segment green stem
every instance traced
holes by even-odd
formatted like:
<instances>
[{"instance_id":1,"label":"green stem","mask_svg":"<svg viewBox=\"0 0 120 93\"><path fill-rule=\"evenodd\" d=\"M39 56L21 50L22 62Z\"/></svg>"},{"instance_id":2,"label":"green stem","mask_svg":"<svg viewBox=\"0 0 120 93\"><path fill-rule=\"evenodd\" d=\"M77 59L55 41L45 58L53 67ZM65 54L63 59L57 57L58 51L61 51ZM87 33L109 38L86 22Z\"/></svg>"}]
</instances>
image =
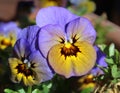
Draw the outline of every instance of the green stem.
<instances>
[{"instance_id":1,"label":"green stem","mask_svg":"<svg viewBox=\"0 0 120 93\"><path fill-rule=\"evenodd\" d=\"M32 93L32 86L28 86L28 88L27 93Z\"/></svg>"}]
</instances>

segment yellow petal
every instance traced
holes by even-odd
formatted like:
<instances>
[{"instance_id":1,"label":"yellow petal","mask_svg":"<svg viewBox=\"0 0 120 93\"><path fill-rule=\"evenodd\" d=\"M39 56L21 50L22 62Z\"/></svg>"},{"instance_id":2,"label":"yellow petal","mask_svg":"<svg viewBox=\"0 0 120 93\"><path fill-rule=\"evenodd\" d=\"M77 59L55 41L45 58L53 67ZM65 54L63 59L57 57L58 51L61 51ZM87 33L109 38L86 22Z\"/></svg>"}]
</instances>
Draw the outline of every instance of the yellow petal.
<instances>
[{"instance_id":1,"label":"yellow petal","mask_svg":"<svg viewBox=\"0 0 120 93\"><path fill-rule=\"evenodd\" d=\"M4 50L7 46L8 45L3 45L2 43L3 41L6 37L4 35L0 35L0 49Z\"/></svg>"},{"instance_id":2,"label":"yellow petal","mask_svg":"<svg viewBox=\"0 0 120 93\"><path fill-rule=\"evenodd\" d=\"M5 45L0 45L0 49L4 50L4 49L8 47Z\"/></svg>"},{"instance_id":3,"label":"yellow petal","mask_svg":"<svg viewBox=\"0 0 120 93\"><path fill-rule=\"evenodd\" d=\"M25 75L23 75L23 82L27 87L29 84L29 83Z\"/></svg>"},{"instance_id":4,"label":"yellow petal","mask_svg":"<svg viewBox=\"0 0 120 93\"><path fill-rule=\"evenodd\" d=\"M15 75L16 69L16 67L19 65L17 64L22 64L22 61L18 60L20 59L14 58L10 58L8 59L9 61L9 65L11 70Z\"/></svg>"},{"instance_id":5,"label":"yellow petal","mask_svg":"<svg viewBox=\"0 0 120 93\"><path fill-rule=\"evenodd\" d=\"M1 38L0 39L0 49L4 49L3 50L9 46L11 46L11 41L9 37L3 37Z\"/></svg>"},{"instance_id":6,"label":"yellow petal","mask_svg":"<svg viewBox=\"0 0 120 93\"><path fill-rule=\"evenodd\" d=\"M94 47L90 44L86 42L78 42L73 45L77 46L79 48L80 52L77 52L77 55L70 55L66 57L62 54L61 55L61 50L64 46L64 44L58 44L52 47L49 52L48 57L49 62L51 66L55 71L56 72L59 74L63 75L67 78L71 76L80 76L85 74L89 72L87 71L90 71L94 65L96 60L96 53Z\"/></svg>"},{"instance_id":7,"label":"yellow petal","mask_svg":"<svg viewBox=\"0 0 120 93\"><path fill-rule=\"evenodd\" d=\"M19 83L22 79L23 75L22 73L18 73L16 78Z\"/></svg>"},{"instance_id":8,"label":"yellow petal","mask_svg":"<svg viewBox=\"0 0 120 93\"><path fill-rule=\"evenodd\" d=\"M57 45L56 45L51 49L50 50L48 57L49 62L52 67L55 71L56 72L63 75L69 76L69 75L71 71L70 72L71 68L70 70L71 66L71 63L66 62L68 61L65 62L65 56L63 55L61 55L61 48L63 48L64 44L59 44Z\"/></svg>"},{"instance_id":9,"label":"yellow petal","mask_svg":"<svg viewBox=\"0 0 120 93\"><path fill-rule=\"evenodd\" d=\"M38 84L39 82L34 80L32 76L25 77L27 76L23 75L23 83L27 86L31 86L35 84Z\"/></svg>"},{"instance_id":10,"label":"yellow petal","mask_svg":"<svg viewBox=\"0 0 120 93\"><path fill-rule=\"evenodd\" d=\"M43 7L56 6L58 4L54 1L46 1L43 6Z\"/></svg>"},{"instance_id":11,"label":"yellow petal","mask_svg":"<svg viewBox=\"0 0 120 93\"><path fill-rule=\"evenodd\" d=\"M12 81L15 82L20 82L22 78L22 73L18 73L18 70L16 68L19 64L23 64L22 63L19 59L15 58L9 58L9 64L11 71L12 77Z\"/></svg>"},{"instance_id":12,"label":"yellow petal","mask_svg":"<svg viewBox=\"0 0 120 93\"><path fill-rule=\"evenodd\" d=\"M14 58L9 58L8 61L9 59L9 64L13 66L15 66L19 64L22 64L22 61L20 59Z\"/></svg>"},{"instance_id":13,"label":"yellow petal","mask_svg":"<svg viewBox=\"0 0 120 93\"><path fill-rule=\"evenodd\" d=\"M81 52L79 52L77 58L76 58L74 63L73 64L75 67L76 68L78 69L75 69L76 74L80 74L79 73L82 75L85 74L90 70L91 70L94 65L96 61L96 52L93 46L90 44L86 42L79 42L74 44L77 46L79 47L77 48L79 48Z\"/></svg>"},{"instance_id":14,"label":"yellow petal","mask_svg":"<svg viewBox=\"0 0 120 93\"><path fill-rule=\"evenodd\" d=\"M79 88L82 90L83 89L91 88L95 88L96 84L93 82L86 84L81 84L83 85Z\"/></svg>"},{"instance_id":15,"label":"yellow petal","mask_svg":"<svg viewBox=\"0 0 120 93\"><path fill-rule=\"evenodd\" d=\"M39 81L35 80L32 76L28 76L28 80L30 83L30 85L39 84Z\"/></svg>"}]
</instances>

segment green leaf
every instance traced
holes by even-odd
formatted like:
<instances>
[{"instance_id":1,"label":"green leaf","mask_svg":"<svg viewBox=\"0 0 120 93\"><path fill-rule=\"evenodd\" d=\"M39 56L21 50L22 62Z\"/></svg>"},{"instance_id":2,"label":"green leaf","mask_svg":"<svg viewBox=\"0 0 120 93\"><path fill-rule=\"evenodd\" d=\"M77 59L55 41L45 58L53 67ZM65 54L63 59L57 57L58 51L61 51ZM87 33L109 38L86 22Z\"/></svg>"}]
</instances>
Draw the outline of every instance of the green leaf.
<instances>
[{"instance_id":1,"label":"green leaf","mask_svg":"<svg viewBox=\"0 0 120 93\"><path fill-rule=\"evenodd\" d=\"M94 89L90 87L88 88L83 89L80 93L91 93L93 90Z\"/></svg>"},{"instance_id":2,"label":"green leaf","mask_svg":"<svg viewBox=\"0 0 120 93\"><path fill-rule=\"evenodd\" d=\"M117 71L117 73L116 78L120 78L120 71Z\"/></svg>"},{"instance_id":3,"label":"green leaf","mask_svg":"<svg viewBox=\"0 0 120 93\"><path fill-rule=\"evenodd\" d=\"M31 92L34 93L44 93L38 89L35 89Z\"/></svg>"},{"instance_id":4,"label":"green leaf","mask_svg":"<svg viewBox=\"0 0 120 93\"><path fill-rule=\"evenodd\" d=\"M43 85L43 93L49 93L50 89L45 85Z\"/></svg>"},{"instance_id":5,"label":"green leaf","mask_svg":"<svg viewBox=\"0 0 120 93\"><path fill-rule=\"evenodd\" d=\"M119 51L115 49L115 62L118 64L120 64L120 55Z\"/></svg>"},{"instance_id":6,"label":"green leaf","mask_svg":"<svg viewBox=\"0 0 120 93\"><path fill-rule=\"evenodd\" d=\"M116 84L118 82L117 79L114 79L113 81L112 79L112 83Z\"/></svg>"},{"instance_id":7,"label":"green leaf","mask_svg":"<svg viewBox=\"0 0 120 93\"><path fill-rule=\"evenodd\" d=\"M118 70L117 65L113 65L111 69L111 73L113 78L117 78L118 76Z\"/></svg>"},{"instance_id":8,"label":"green leaf","mask_svg":"<svg viewBox=\"0 0 120 93\"><path fill-rule=\"evenodd\" d=\"M5 89L4 92L7 93L18 93L18 92L11 89Z\"/></svg>"},{"instance_id":9,"label":"green leaf","mask_svg":"<svg viewBox=\"0 0 120 93\"><path fill-rule=\"evenodd\" d=\"M110 57L114 56L114 53L115 45L112 43L109 48L109 55Z\"/></svg>"},{"instance_id":10,"label":"green leaf","mask_svg":"<svg viewBox=\"0 0 120 93\"><path fill-rule=\"evenodd\" d=\"M112 58L106 58L105 61L109 64L114 64L114 62Z\"/></svg>"},{"instance_id":11,"label":"green leaf","mask_svg":"<svg viewBox=\"0 0 120 93\"><path fill-rule=\"evenodd\" d=\"M19 89L18 92L21 93L26 93L24 89L22 88L23 89Z\"/></svg>"},{"instance_id":12,"label":"green leaf","mask_svg":"<svg viewBox=\"0 0 120 93\"><path fill-rule=\"evenodd\" d=\"M101 44L97 46L102 50L100 51L105 51L103 50L107 47L106 46L105 44Z\"/></svg>"},{"instance_id":13,"label":"green leaf","mask_svg":"<svg viewBox=\"0 0 120 93\"><path fill-rule=\"evenodd\" d=\"M108 73L108 68L103 67L99 65L96 66L99 67L104 73Z\"/></svg>"}]
</instances>

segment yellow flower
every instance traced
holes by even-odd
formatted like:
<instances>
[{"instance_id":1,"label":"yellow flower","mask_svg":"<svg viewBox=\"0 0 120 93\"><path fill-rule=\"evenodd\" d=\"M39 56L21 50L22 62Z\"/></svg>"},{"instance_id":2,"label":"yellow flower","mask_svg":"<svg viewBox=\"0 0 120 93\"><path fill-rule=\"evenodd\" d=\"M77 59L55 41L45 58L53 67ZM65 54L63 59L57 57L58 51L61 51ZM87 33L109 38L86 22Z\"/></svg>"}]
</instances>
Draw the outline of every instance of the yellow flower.
<instances>
[{"instance_id":1,"label":"yellow flower","mask_svg":"<svg viewBox=\"0 0 120 93\"><path fill-rule=\"evenodd\" d=\"M16 39L15 35L11 33L7 36L4 35L0 35L0 49L4 50L6 48L9 46L12 46L13 47L15 43Z\"/></svg>"},{"instance_id":2,"label":"yellow flower","mask_svg":"<svg viewBox=\"0 0 120 93\"><path fill-rule=\"evenodd\" d=\"M47 1L45 2L43 7L56 6L58 4L54 1Z\"/></svg>"},{"instance_id":3,"label":"yellow flower","mask_svg":"<svg viewBox=\"0 0 120 93\"><path fill-rule=\"evenodd\" d=\"M0 35L0 49L4 50L5 48L12 45L11 42L10 38L6 37L2 35Z\"/></svg>"},{"instance_id":4,"label":"yellow flower","mask_svg":"<svg viewBox=\"0 0 120 93\"><path fill-rule=\"evenodd\" d=\"M46 7L53 6L57 6L58 5L56 1L50 0L44 0L39 3L41 3L41 7Z\"/></svg>"},{"instance_id":5,"label":"yellow flower","mask_svg":"<svg viewBox=\"0 0 120 93\"><path fill-rule=\"evenodd\" d=\"M91 74L84 76L79 79L78 81L79 85L80 85L79 90L81 90L89 88L93 88L94 89L96 85L95 81L93 80L94 78L95 77Z\"/></svg>"},{"instance_id":6,"label":"yellow flower","mask_svg":"<svg viewBox=\"0 0 120 93\"><path fill-rule=\"evenodd\" d=\"M86 1L88 2L84 2L80 4L81 7L85 7L87 11L85 12L87 13L91 13L95 11L96 7L95 3L92 1Z\"/></svg>"}]
</instances>

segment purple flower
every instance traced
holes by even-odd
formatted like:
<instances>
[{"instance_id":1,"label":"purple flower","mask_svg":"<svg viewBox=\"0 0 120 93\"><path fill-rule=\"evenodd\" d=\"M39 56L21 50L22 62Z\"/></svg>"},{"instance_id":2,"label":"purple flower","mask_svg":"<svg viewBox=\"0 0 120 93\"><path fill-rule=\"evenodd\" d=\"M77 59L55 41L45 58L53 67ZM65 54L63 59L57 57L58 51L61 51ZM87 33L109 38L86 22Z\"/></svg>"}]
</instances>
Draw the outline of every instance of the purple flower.
<instances>
[{"instance_id":1,"label":"purple flower","mask_svg":"<svg viewBox=\"0 0 120 93\"><path fill-rule=\"evenodd\" d=\"M102 67L107 67L107 62L106 64L105 59L106 55L101 51L99 47L95 46L95 48L97 52L97 57L96 64ZM94 67L91 72L94 76L95 75L103 74L103 71L98 67Z\"/></svg>"},{"instance_id":2,"label":"purple flower","mask_svg":"<svg viewBox=\"0 0 120 93\"><path fill-rule=\"evenodd\" d=\"M79 17L72 14L70 12L63 8L57 7L50 7L40 10L40 12L38 14L36 19L37 23L38 26L42 27L39 33L39 38L38 40L39 44L39 48L45 58L49 58L48 59L50 65L56 73L60 74L68 78L72 76L79 76L83 75L87 73L91 70L95 63L96 59L96 53L94 48L93 45L94 42L96 37L96 33L94 29L89 20L83 17Z\"/></svg>"},{"instance_id":3,"label":"purple flower","mask_svg":"<svg viewBox=\"0 0 120 93\"><path fill-rule=\"evenodd\" d=\"M23 28L23 32L21 32L21 34L14 47L14 56L11 58L9 58L9 63L11 71L12 78L11 76L11 78L13 82L18 83L23 82L26 86L30 86L36 84L38 84L47 80L51 79L53 75L51 71L48 66L47 61L41 54L33 45L35 45L36 37L37 33L39 30L40 29L36 26L31 26L29 27L28 27L24 29Z\"/></svg>"}]
</instances>

